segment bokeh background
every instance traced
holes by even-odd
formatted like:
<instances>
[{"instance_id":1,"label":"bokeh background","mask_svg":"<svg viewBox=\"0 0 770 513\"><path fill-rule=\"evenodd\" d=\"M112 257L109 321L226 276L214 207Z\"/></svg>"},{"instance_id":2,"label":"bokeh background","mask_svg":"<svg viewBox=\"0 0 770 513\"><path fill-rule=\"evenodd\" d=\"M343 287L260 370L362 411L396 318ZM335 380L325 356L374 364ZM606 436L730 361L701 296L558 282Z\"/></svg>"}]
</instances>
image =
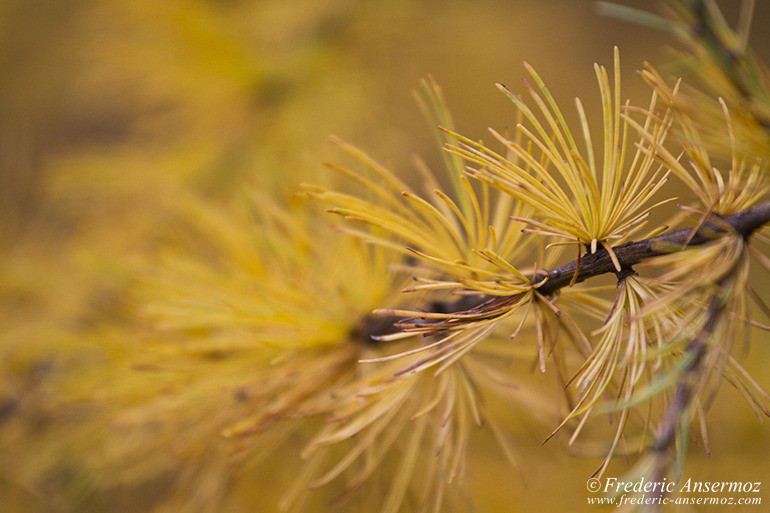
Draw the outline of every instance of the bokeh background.
<instances>
[{"instance_id":1,"label":"bokeh background","mask_svg":"<svg viewBox=\"0 0 770 513\"><path fill-rule=\"evenodd\" d=\"M130 279L125 269L151 249L176 194L194 194L204 198L226 198L246 181L283 198L301 182L318 180L322 162L340 157L326 139L333 133L363 148L409 179L415 154L438 163L434 142L413 100L412 92L429 73L442 86L459 130L473 138L484 138L488 127L501 128L513 122L513 106L493 87L497 81L519 88L525 59L539 71L562 106L578 95L597 120L598 94L592 68L594 61L611 66L613 44L620 46L625 95L644 103L650 92L635 74L645 60L657 65L669 62L672 40L660 33L597 16L590 0L507 1L435 0L284 0L173 0L165 1L5 0L0 3L0 354L6 374L0 393L15 399L26 384L13 373L36 355L93 333L103 321L126 315L121 303ZM520 475L510 471L492 444L477 443L470 480L478 511L587 510L585 482L599 460L572 455L559 442L539 445L549 431L533 426L520 432ZM694 447L687 473L705 480L758 481L770 488L770 435L732 391L724 387L710 417L712 457ZM0 485L0 511L46 510L46 504L8 481ZM752 42L761 57L769 58L770 4L757 2ZM266 479L257 474L233 495L229 508L234 511L263 492ZM753 347L747 362L766 389L770 389L767 348ZM0 408L0 419L21 406L7 398ZM721 2L730 19L735 19L739 1ZM122 497L120 509L137 509L135 497ZM624 2L654 11L656 1Z\"/></svg>"}]
</instances>

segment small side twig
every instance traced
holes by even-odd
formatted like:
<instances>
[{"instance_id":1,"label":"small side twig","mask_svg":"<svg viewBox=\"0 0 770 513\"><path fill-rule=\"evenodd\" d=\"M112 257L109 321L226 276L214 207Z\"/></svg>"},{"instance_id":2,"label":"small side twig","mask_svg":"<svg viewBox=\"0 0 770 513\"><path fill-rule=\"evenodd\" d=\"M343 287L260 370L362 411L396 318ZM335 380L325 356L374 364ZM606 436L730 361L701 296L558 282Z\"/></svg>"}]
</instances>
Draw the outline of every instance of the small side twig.
<instances>
[{"instance_id":1,"label":"small side twig","mask_svg":"<svg viewBox=\"0 0 770 513\"><path fill-rule=\"evenodd\" d=\"M728 273L717 283L717 288L708 305L705 321L696 336L690 340L685 350L683 357L688 357L689 361L683 368L678 383L673 401L669 405L660 430L654 444L650 448L655 459L654 468L651 478L652 482L661 482L668 468L669 454L676 441L677 427L684 422L688 423L691 419L687 417L687 412L692 411L693 402L697 397L698 384L702 379L702 363L708 351L707 340L713 333L725 309L724 291L733 273ZM650 494L652 504L660 504L664 490L656 488Z\"/></svg>"}]
</instances>

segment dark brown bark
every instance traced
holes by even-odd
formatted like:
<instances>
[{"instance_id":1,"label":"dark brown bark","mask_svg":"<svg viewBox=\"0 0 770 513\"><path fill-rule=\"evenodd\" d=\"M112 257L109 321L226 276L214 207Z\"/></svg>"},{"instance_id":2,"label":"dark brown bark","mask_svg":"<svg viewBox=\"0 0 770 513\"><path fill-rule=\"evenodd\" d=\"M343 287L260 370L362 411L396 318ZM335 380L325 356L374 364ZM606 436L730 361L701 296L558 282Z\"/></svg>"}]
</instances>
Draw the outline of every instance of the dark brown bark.
<instances>
[{"instance_id":1,"label":"dark brown bark","mask_svg":"<svg viewBox=\"0 0 770 513\"><path fill-rule=\"evenodd\" d=\"M732 232L747 240L755 230L770 222L770 201L722 218L713 215L699 227L677 230L644 240L628 242L612 248L621 267L621 273L617 272L609 253L602 247L594 254L585 254L580 258L548 271L538 271L536 282L546 281L536 289L542 296L550 296L572 283L579 283L591 278L609 273L617 273L619 277L632 272L632 267L645 260L704 244ZM465 297L454 304L434 303L428 311L435 312L478 314L488 313L517 301L519 295L509 296L491 296ZM420 329L429 324L439 330L461 324L462 320L456 319L440 322L427 320L398 318L386 316L387 327L380 321L368 320L362 330L367 340L402 329Z\"/></svg>"},{"instance_id":2,"label":"dark brown bark","mask_svg":"<svg viewBox=\"0 0 770 513\"><path fill-rule=\"evenodd\" d=\"M623 270L628 269L644 260L670 253L689 246L697 246L713 240L731 229L746 239L757 229L770 221L770 201L720 219L708 221L693 234L693 228L684 229L670 232L653 238L628 243L612 248ZM602 248L595 253L584 255L580 260L579 270L577 259L552 270L542 273L541 278L548 277L548 281L537 290L542 294L549 295L568 285L572 280L577 269L576 284L592 277L616 271L609 254Z\"/></svg>"}]
</instances>

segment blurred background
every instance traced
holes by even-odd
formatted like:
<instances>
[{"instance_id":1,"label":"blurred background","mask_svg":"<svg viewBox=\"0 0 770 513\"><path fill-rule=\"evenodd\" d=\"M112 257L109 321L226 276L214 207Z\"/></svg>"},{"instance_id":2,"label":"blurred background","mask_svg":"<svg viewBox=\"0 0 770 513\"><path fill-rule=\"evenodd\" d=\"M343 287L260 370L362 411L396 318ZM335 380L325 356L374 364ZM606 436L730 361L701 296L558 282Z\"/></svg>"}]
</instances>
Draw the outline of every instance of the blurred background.
<instances>
[{"instance_id":1,"label":"blurred background","mask_svg":"<svg viewBox=\"0 0 770 513\"><path fill-rule=\"evenodd\" d=\"M411 93L429 73L442 86L460 132L474 138L485 138L487 127L501 128L513 122L514 108L493 85L498 81L519 89L524 59L536 68L569 116L573 98L578 95L597 120L598 92L592 67L595 61L611 68L613 44L620 46L624 95L645 104L650 94L635 72L647 60L658 66L669 61L671 40L659 33L596 15L591 0L440 0L327 0L173 0L165 1L5 0L0 3L0 354L6 374L0 392L11 398L25 384L13 373L38 354L95 329L100 321L125 314L120 306L127 282L126 265L151 249L155 235L176 193L223 199L247 181L284 198L301 182L317 180L322 162L340 158L326 138L332 133L362 148L409 179L415 154L438 163L433 141ZM480 443L474 453L479 462L470 476L478 511L584 510L585 481L598 463L568 454L560 444L539 445L547 433L534 430L521 435L522 476L509 472L491 444ZM723 390L710 418L713 457L708 458L697 448L692 449L691 474L714 480L770 480L770 436L733 391ZM768 59L770 4L757 2L752 43L762 57ZM24 512L28 498L8 484L0 502ZM720 2L731 21L735 19L739 1ZM624 3L653 11L657 2L645 0ZM770 373L765 372L759 382L770 390ZM6 400L5 411L19 407Z\"/></svg>"}]
</instances>

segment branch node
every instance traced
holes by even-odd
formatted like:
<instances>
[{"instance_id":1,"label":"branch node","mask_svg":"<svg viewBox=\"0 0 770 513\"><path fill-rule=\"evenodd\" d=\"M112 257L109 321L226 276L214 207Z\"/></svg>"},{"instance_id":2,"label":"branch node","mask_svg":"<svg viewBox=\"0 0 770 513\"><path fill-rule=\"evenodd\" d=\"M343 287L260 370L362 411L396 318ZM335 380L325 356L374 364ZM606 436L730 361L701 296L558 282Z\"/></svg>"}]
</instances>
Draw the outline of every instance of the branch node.
<instances>
[{"instance_id":1,"label":"branch node","mask_svg":"<svg viewBox=\"0 0 770 513\"><path fill-rule=\"evenodd\" d=\"M623 267L620 271L615 271L614 273L616 276L619 287L620 283L628 277L637 274L635 270L634 270L632 266Z\"/></svg>"}]
</instances>

